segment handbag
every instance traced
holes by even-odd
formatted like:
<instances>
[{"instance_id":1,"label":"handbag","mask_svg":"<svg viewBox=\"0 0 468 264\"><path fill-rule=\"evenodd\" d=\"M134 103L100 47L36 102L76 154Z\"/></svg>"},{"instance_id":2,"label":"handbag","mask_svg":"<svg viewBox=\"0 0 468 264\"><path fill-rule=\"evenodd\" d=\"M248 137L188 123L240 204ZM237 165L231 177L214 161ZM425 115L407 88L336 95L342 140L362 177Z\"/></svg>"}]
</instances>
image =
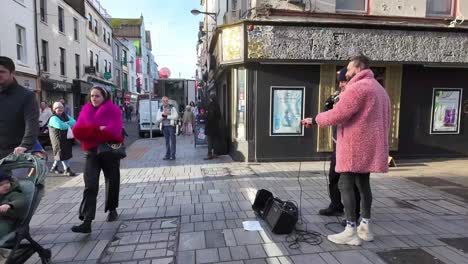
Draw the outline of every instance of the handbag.
<instances>
[{"instance_id":1,"label":"handbag","mask_svg":"<svg viewBox=\"0 0 468 264\"><path fill-rule=\"evenodd\" d=\"M74 139L74 135L72 129L69 127L67 131L67 139Z\"/></svg>"},{"instance_id":2,"label":"handbag","mask_svg":"<svg viewBox=\"0 0 468 264\"><path fill-rule=\"evenodd\" d=\"M122 159L126 157L127 156L126 152L126 148L124 144L122 143L103 143L98 145L97 150L97 156L102 157L106 157L118 159Z\"/></svg>"}]
</instances>

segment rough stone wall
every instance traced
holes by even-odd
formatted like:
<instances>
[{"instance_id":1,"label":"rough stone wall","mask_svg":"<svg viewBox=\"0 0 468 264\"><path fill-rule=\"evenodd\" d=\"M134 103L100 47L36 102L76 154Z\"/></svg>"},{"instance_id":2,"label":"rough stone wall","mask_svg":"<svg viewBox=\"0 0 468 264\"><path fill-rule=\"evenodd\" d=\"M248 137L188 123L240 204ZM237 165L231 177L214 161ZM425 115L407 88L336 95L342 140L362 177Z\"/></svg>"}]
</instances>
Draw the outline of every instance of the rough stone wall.
<instances>
[{"instance_id":1,"label":"rough stone wall","mask_svg":"<svg viewBox=\"0 0 468 264\"><path fill-rule=\"evenodd\" d=\"M296 60L338 61L345 60L361 52L368 56L373 60L382 62L449 63L468 63L468 33L431 32L392 30L381 30L338 28L302 27L294 26L264 26L256 25L253 30L248 32L248 58L253 59L268 59L279 60L283 59Z\"/></svg>"},{"instance_id":2,"label":"rough stone wall","mask_svg":"<svg viewBox=\"0 0 468 264\"><path fill-rule=\"evenodd\" d=\"M404 0L371 0L370 13L371 15L388 16L393 16L416 17L426 17L426 6L427 0L410 0L412 1Z\"/></svg>"},{"instance_id":3,"label":"rough stone wall","mask_svg":"<svg viewBox=\"0 0 468 264\"><path fill-rule=\"evenodd\" d=\"M285 0L256 0L258 6L268 6L275 9L279 9L299 11L313 12L334 13L335 11L335 6L336 0L323 0L303 1L303 4L297 4L289 3Z\"/></svg>"},{"instance_id":4,"label":"rough stone wall","mask_svg":"<svg viewBox=\"0 0 468 264\"><path fill-rule=\"evenodd\" d=\"M460 0L462 1L458 1L459 5L459 15L465 16L464 17L466 21L465 23L468 23L468 1L464 0L466 1Z\"/></svg>"}]
</instances>

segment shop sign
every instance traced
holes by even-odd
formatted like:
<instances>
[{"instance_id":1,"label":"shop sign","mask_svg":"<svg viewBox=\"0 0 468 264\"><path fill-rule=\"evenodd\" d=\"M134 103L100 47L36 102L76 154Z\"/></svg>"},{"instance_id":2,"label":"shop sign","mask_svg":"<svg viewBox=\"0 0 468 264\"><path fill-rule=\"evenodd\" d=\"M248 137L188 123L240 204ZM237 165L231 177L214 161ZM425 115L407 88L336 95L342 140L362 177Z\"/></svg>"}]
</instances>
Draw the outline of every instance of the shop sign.
<instances>
[{"instance_id":1,"label":"shop sign","mask_svg":"<svg viewBox=\"0 0 468 264\"><path fill-rule=\"evenodd\" d=\"M304 107L305 102L304 98L305 92L305 87L289 86L271 86L270 103L270 136L304 136L304 129L300 121L304 118Z\"/></svg>"},{"instance_id":2,"label":"shop sign","mask_svg":"<svg viewBox=\"0 0 468 264\"><path fill-rule=\"evenodd\" d=\"M459 88L434 88L433 91L432 107L431 116L431 127L430 134L460 134L460 125L461 101L463 89Z\"/></svg>"}]
</instances>

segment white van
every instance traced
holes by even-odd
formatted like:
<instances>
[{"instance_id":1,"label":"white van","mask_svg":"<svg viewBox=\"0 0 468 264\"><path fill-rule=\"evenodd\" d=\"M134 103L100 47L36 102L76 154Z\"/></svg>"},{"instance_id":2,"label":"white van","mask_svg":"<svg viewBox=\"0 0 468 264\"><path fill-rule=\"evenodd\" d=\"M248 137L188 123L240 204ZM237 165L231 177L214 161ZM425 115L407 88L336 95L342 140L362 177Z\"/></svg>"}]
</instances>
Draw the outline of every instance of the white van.
<instances>
[{"instance_id":1,"label":"white van","mask_svg":"<svg viewBox=\"0 0 468 264\"><path fill-rule=\"evenodd\" d=\"M141 137L150 136L150 112L149 99L139 99L139 136ZM163 133L160 129L159 122L157 122L157 116L159 109L161 105L161 99L154 99L151 101L152 115L152 126L153 136L160 135ZM169 104L174 106L177 110L179 106L177 102L173 100L169 100ZM180 130L180 122L177 122L176 133L177 135Z\"/></svg>"}]
</instances>

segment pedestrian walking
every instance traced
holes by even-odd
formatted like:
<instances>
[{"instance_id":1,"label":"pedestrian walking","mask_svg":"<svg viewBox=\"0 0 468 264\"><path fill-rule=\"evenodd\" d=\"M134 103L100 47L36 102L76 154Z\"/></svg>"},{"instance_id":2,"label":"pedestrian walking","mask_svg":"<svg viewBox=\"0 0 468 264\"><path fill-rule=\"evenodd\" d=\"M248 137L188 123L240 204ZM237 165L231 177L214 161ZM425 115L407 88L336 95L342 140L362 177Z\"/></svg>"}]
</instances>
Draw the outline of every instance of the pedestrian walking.
<instances>
[{"instance_id":1,"label":"pedestrian walking","mask_svg":"<svg viewBox=\"0 0 468 264\"><path fill-rule=\"evenodd\" d=\"M208 148L208 152L207 156L204 160L209 160L217 158L215 147L216 140L219 140L220 133L219 129L219 124L221 117L221 111L215 95L211 93L210 98L210 102L207 108L206 115L205 135L207 136Z\"/></svg>"},{"instance_id":2,"label":"pedestrian walking","mask_svg":"<svg viewBox=\"0 0 468 264\"><path fill-rule=\"evenodd\" d=\"M194 102L192 100L189 105L190 105L192 113L194 114L195 120L199 114L199 112L198 108Z\"/></svg>"},{"instance_id":3,"label":"pedestrian walking","mask_svg":"<svg viewBox=\"0 0 468 264\"><path fill-rule=\"evenodd\" d=\"M32 148L37 141L39 130L39 107L34 93L18 84L15 78L15 63L9 57L0 56L0 123L2 124L0 127L0 159L12 153L23 153Z\"/></svg>"},{"instance_id":4,"label":"pedestrian walking","mask_svg":"<svg viewBox=\"0 0 468 264\"><path fill-rule=\"evenodd\" d=\"M346 215L347 224L343 232L328 236L328 240L336 244L361 245L363 241L372 241L374 237L371 231L371 214L372 194L370 184L370 173L388 173L388 164L389 146L388 139L390 124L390 99L384 88L375 80L373 72L369 68L369 59L361 55L352 58L348 66L346 75L349 80L344 92L340 96L340 101L332 110L321 113L314 119L305 120L306 127L315 122L321 127L338 126L337 136L336 171L341 173L339 184ZM355 184L358 188L361 200L361 213L362 219L357 229L356 224L356 197L354 189Z\"/></svg>"},{"instance_id":5,"label":"pedestrian walking","mask_svg":"<svg viewBox=\"0 0 468 264\"><path fill-rule=\"evenodd\" d=\"M53 105L53 114L48 122L49 134L51 141L54 157L54 162L50 170L52 172L58 174L63 174L67 176L75 176L76 174L71 170L70 165L70 160L73 156L73 139L71 131L76 122L73 118L65 113L63 104L59 102L55 102ZM61 162L64 168L63 172L58 169L59 162Z\"/></svg>"},{"instance_id":6,"label":"pedestrian walking","mask_svg":"<svg viewBox=\"0 0 468 264\"><path fill-rule=\"evenodd\" d=\"M341 193L339 187L340 173L336 172L336 140L337 136L336 131L337 131L336 126L333 126L333 152L331 158L328 177L329 179L329 187L328 185L330 199L330 203L328 207L324 209L319 210L319 215L330 216L339 216L343 215L344 211L344 206L341 200ZM346 68L342 68L337 74L338 75L339 91L336 92L327 99L325 103L325 111L332 110L335 104L339 102L340 94L345 89L347 82L346 76L347 70ZM360 200L359 191L356 185L354 188L356 196L356 220L360 219ZM342 223L343 226L346 226L346 218Z\"/></svg>"},{"instance_id":7,"label":"pedestrian walking","mask_svg":"<svg viewBox=\"0 0 468 264\"><path fill-rule=\"evenodd\" d=\"M46 102L42 102L40 103L39 116L39 125L41 129L47 126L47 123L49 119L53 114L51 109L47 104Z\"/></svg>"},{"instance_id":8,"label":"pedestrian walking","mask_svg":"<svg viewBox=\"0 0 468 264\"><path fill-rule=\"evenodd\" d=\"M73 226L71 231L81 233L91 233L91 224L95 217L98 191L99 189L99 176L102 169L104 173L106 187L104 212L109 212L106 220L110 222L117 220L118 216L117 210L119 202L120 178L120 158L114 156L98 154L98 148L104 144L122 144L123 122L120 110L110 99L109 92L103 88L95 86L90 91L89 97L90 101L83 108L79 115L78 120L73 130L76 139L80 140L85 154L85 162L84 177L85 187L82 200L79 211L79 219L83 221L82 225Z\"/></svg>"},{"instance_id":9,"label":"pedestrian walking","mask_svg":"<svg viewBox=\"0 0 468 264\"><path fill-rule=\"evenodd\" d=\"M166 144L166 152L165 156L162 160L175 160L176 150L176 129L177 121L179 117L177 109L173 105L169 104L169 98L165 96L161 99L163 105L159 108L157 116L157 121L160 125L160 128L164 135Z\"/></svg>"},{"instance_id":10,"label":"pedestrian walking","mask_svg":"<svg viewBox=\"0 0 468 264\"><path fill-rule=\"evenodd\" d=\"M193 128L195 120L195 117L192 111L190 106L186 106L186 111L184 112L183 119L183 124L182 131L184 135L189 135L189 136L193 135Z\"/></svg>"}]
</instances>

